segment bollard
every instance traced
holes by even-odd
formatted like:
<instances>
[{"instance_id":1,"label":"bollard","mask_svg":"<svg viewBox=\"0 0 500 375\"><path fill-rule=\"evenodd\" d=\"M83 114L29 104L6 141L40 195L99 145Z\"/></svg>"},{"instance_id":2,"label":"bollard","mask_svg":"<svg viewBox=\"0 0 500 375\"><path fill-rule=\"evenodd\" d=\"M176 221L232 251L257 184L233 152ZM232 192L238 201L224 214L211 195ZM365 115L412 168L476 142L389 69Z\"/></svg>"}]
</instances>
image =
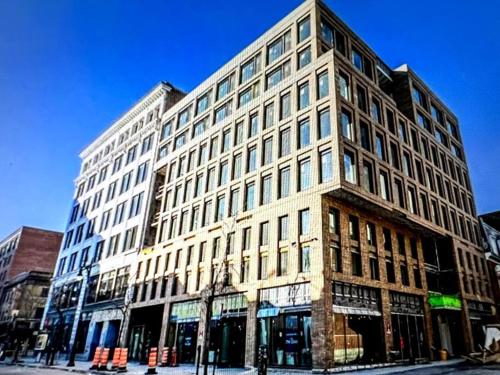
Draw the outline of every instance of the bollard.
<instances>
[{"instance_id":1,"label":"bollard","mask_svg":"<svg viewBox=\"0 0 500 375\"><path fill-rule=\"evenodd\" d=\"M117 369L117 372L127 372L127 368L128 352L128 348L122 348L120 352L120 356L119 365Z\"/></svg>"},{"instance_id":2,"label":"bollard","mask_svg":"<svg viewBox=\"0 0 500 375\"><path fill-rule=\"evenodd\" d=\"M262 344L259 348L258 353L258 360L257 375L267 375L268 356L267 351L267 346Z\"/></svg>"},{"instance_id":3,"label":"bollard","mask_svg":"<svg viewBox=\"0 0 500 375\"><path fill-rule=\"evenodd\" d=\"M96 347L95 350L91 368L89 369L94 370L98 369L100 361L100 359L102 348L100 347Z\"/></svg>"},{"instance_id":4,"label":"bollard","mask_svg":"<svg viewBox=\"0 0 500 375\"><path fill-rule=\"evenodd\" d=\"M160 365L161 367L165 367L168 366L169 347L164 347L162 351L162 355Z\"/></svg>"},{"instance_id":5,"label":"bollard","mask_svg":"<svg viewBox=\"0 0 500 375\"><path fill-rule=\"evenodd\" d=\"M150 349L150 350L148 362L148 368L145 374L157 374L156 368L157 364L157 348L155 347L151 348Z\"/></svg>"},{"instance_id":6,"label":"bollard","mask_svg":"<svg viewBox=\"0 0 500 375\"><path fill-rule=\"evenodd\" d=\"M177 350L175 346L173 347L172 348L171 357L170 366L172 367L176 367L178 365L177 362Z\"/></svg>"},{"instance_id":7,"label":"bollard","mask_svg":"<svg viewBox=\"0 0 500 375\"><path fill-rule=\"evenodd\" d=\"M107 365L109 357L109 348L104 348L101 354L100 361L98 369L100 371L107 371Z\"/></svg>"},{"instance_id":8,"label":"bollard","mask_svg":"<svg viewBox=\"0 0 500 375\"><path fill-rule=\"evenodd\" d=\"M112 361L112 365L111 369L114 370L115 370L118 368L120 360L121 348L117 347L114 350Z\"/></svg>"}]
</instances>

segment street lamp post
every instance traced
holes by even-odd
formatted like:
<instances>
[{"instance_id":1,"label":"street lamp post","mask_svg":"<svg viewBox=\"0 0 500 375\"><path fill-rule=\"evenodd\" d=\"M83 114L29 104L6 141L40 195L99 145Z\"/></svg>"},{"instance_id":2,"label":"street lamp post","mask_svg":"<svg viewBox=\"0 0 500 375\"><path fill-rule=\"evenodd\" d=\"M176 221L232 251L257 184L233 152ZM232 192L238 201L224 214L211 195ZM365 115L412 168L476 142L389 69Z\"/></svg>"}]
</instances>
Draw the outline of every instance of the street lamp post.
<instances>
[{"instance_id":1,"label":"street lamp post","mask_svg":"<svg viewBox=\"0 0 500 375\"><path fill-rule=\"evenodd\" d=\"M71 348L68 362L66 367L74 367L75 365L76 352L77 348L78 332L82 315L82 311L84 307L85 301L85 295L88 278L92 264L88 265L84 265L79 269L78 276L82 278L82 284L80 290L78 302L79 305L76 310L75 315L74 329L75 333ZM85 276L83 276L83 271L85 271Z\"/></svg>"}]
</instances>

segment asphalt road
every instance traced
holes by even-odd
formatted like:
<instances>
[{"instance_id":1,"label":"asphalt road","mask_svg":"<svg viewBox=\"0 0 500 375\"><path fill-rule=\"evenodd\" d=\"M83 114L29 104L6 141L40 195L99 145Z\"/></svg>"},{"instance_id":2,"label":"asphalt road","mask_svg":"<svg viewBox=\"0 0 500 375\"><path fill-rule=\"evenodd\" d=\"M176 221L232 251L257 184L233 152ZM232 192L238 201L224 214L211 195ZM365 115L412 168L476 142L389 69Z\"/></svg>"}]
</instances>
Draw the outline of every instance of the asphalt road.
<instances>
[{"instance_id":1,"label":"asphalt road","mask_svg":"<svg viewBox=\"0 0 500 375\"><path fill-rule=\"evenodd\" d=\"M445 367L437 367L424 369L414 370L402 372L394 372L393 375L443 375L452 374L475 375L500 375L500 364L493 365L489 366L475 366L463 364L462 365Z\"/></svg>"},{"instance_id":2,"label":"asphalt road","mask_svg":"<svg viewBox=\"0 0 500 375\"><path fill-rule=\"evenodd\" d=\"M24 367L16 366L6 366L0 365L0 375L58 375L68 375L72 374L70 372L52 369L41 369Z\"/></svg>"}]
</instances>

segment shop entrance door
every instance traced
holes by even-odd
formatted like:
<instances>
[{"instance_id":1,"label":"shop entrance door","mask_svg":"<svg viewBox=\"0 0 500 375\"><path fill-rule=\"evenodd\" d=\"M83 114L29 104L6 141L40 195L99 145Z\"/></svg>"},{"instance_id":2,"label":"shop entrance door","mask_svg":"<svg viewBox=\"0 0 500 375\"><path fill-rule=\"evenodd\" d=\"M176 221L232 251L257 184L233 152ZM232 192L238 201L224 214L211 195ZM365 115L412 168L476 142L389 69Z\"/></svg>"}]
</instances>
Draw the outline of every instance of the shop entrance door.
<instances>
[{"instance_id":1,"label":"shop entrance door","mask_svg":"<svg viewBox=\"0 0 500 375\"><path fill-rule=\"evenodd\" d=\"M246 342L246 316L241 316L237 317L225 317L219 320L212 321L211 334L211 350L219 350L219 356L217 360L219 366L224 367L243 367Z\"/></svg>"}]
</instances>

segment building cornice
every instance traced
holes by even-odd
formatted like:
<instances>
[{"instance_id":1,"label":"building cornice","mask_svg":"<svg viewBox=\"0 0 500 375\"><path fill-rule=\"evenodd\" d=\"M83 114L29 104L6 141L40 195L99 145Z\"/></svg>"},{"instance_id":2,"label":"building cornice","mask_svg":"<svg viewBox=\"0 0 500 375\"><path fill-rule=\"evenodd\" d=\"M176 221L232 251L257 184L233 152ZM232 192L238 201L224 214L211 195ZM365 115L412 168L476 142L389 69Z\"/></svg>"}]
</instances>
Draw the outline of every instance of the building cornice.
<instances>
[{"instance_id":1,"label":"building cornice","mask_svg":"<svg viewBox=\"0 0 500 375\"><path fill-rule=\"evenodd\" d=\"M173 88L173 86L163 81L158 84L144 96L140 99L128 110L115 121L94 141L81 152L79 156L83 160L97 150L101 145L118 132L126 125L132 121L137 117L152 104L160 98L166 93L170 92Z\"/></svg>"}]
</instances>

